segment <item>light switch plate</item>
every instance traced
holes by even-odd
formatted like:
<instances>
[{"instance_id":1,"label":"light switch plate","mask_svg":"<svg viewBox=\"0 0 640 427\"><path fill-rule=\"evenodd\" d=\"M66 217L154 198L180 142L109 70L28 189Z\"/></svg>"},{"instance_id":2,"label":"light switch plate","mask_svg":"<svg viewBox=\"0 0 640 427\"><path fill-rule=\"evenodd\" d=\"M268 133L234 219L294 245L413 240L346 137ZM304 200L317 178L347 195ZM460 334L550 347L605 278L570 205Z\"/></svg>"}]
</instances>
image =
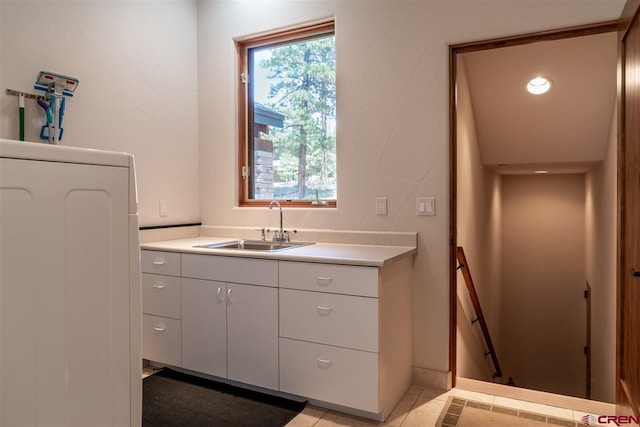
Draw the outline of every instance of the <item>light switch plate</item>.
<instances>
[{"instance_id":1,"label":"light switch plate","mask_svg":"<svg viewBox=\"0 0 640 427\"><path fill-rule=\"evenodd\" d=\"M426 197L424 198L416 198L416 216L435 216L435 197Z\"/></svg>"}]
</instances>

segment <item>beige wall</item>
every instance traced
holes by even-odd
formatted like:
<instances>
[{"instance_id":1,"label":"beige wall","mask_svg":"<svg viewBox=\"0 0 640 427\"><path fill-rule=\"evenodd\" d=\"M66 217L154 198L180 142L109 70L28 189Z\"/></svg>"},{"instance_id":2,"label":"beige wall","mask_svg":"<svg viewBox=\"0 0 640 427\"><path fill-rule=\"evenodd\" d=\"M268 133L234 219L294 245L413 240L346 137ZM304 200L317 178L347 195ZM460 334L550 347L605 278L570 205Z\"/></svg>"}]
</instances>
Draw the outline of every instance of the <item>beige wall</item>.
<instances>
[{"instance_id":1,"label":"beige wall","mask_svg":"<svg viewBox=\"0 0 640 427\"><path fill-rule=\"evenodd\" d=\"M483 165L482 159L477 140L472 102L471 102L463 56L459 56L457 67L457 170L458 245L464 248L469 267L496 353L500 356L501 341L500 336L501 327L500 316L501 276L501 178ZM488 357L484 355L487 348L478 322L472 325L471 321L477 317L473 308L461 271L458 271L458 289L457 376L467 378L492 381L495 370Z\"/></svg>"},{"instance_id":2,"label":"beige wall","mask_svg":"<svg viewBox=\"0 0 640 427\"><path fill-rule=\"evenodd\" d=\"M276 215L266 209L236 209L236 90L237 74L233 38L329 16L336 16L338 79L338 209L285 211L285 225L300 228L419 231L419 253L415 262L413 284L414 314L414 365L441 371L448 371L448 187L449 183L448 66L448 45L457 43L544 30L618 18L623 0L558 0L540 5L540 1L469 0L465 1L360 0L258 1L123 1L1 0L0 5L0 138L17 138L17 98L5 95L4 88L31 91L38 70L45 68L75 75L81 79L76 97L67 104L64 145L133 152L136 157L142 225L178 223L198 220L211 225L263 226L276 224ZM436 217L415 217L415 197L434 196L438 200ZM32 139L42 123L41 112L30 106L28 136ZM375 197L387 196L389 216L375 216ZM168 200L169 217L158 217L158 201Z\"/></svg>"},{"instance_id":3,"label":"beige wall","mask_svg":"<svg viewBox=\"0 0 640 427\"><path fill-rule=\"evenodd\" d=\"M612 118L612 124L604 160L600 165L587 174L586 183L586 269L587 279L592 289L592 340L591 344L592 370L592 398L599 401L615 402L615 385L616 283L616 177L617 170L616 112L614 111Z\"/></svg>"},{"instance_id":4,"label":"beige wall","mask_svg":"<svg viewBox=\"0 0 640 427\"><path fill-rule=\"evenodd\" d=\"M63 126L63 145L134 153L136 163L141 226L199 221L198 178L198 100L196 3L188 1L25 1L1 0L0 43L0 138L18 139L18 98L4 94L6 88L35 94L33 87L39 70L50 70L75 76L80 80L75 96L67 100ZM33 101L26 101L26 140L39 141L40 126L45 122L43 110ZM167 200L169 217L159 217L159 200Z\"/></svg>"},{"instance_id":5,"label":"beige wall","mask_svg":"<svg viewBox=\"0 0 640 427\"><path fill-rule=\"evenodd\" d=\"M270 2L228 1L199 3L198 14L199 84L200 92L200 197L202 221L207 224L257 226L270 226L277 222L276 214L265 209L236 208L236 171L236 81L234 38L335 15L337 42L337 144L338 208L334 210L285 210L285 225L293 228L352 229L382 231L419 231L419 251L414 264L413 290L414 328L414 366L441 371L448 371L448 266L449 216L448 207L449 163L448 92L448 45L617 18L622 8L622 2L594 1L555 1L540 9L538 1L345 1ZM433 217L416 217L415 197L436 196L437 215ZM375 197L388 197L388 216L375 216Z\"/></svg>"},{"instance_id":6,"label":"beige wall","mask_svg":"<svg viewBox=\"0 0 640 427\"><path fill-rule=\"evenodd\" d=\"M503 176L502 283L502 352L505 373L513 378L518 386L580 397L585 397L586 379L586 361L583 351L586 340L586 306L583 294L585 287L585 180L584 174L532 176Z\"/></svg>"}]
</instances>

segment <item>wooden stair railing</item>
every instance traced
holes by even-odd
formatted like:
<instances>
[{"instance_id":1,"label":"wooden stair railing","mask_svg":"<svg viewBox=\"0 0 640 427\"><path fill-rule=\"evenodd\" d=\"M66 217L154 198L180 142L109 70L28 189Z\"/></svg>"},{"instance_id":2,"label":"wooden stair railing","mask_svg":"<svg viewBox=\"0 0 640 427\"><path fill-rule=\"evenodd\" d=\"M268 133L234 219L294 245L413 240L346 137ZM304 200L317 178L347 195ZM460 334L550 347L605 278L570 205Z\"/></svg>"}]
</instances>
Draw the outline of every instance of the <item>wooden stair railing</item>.
<instances>
[{"instance_id":1,"label":"wooden stair railing","mask_svg":"<svg viewBox=\"0 0 640 427\"><path fill-rule=\"evenodd\" d=\"M477 317L478 318L472 321L472 324L479 320L481 328L488 350L485 356L490 354L495 370L493 377L502 377L502 373L494 347L490 335L479 301L473 282L463 248L458 246L456 251L457 259L459 264L457 268L461 270L474 308Z\"/></svg>"}]
</instances>

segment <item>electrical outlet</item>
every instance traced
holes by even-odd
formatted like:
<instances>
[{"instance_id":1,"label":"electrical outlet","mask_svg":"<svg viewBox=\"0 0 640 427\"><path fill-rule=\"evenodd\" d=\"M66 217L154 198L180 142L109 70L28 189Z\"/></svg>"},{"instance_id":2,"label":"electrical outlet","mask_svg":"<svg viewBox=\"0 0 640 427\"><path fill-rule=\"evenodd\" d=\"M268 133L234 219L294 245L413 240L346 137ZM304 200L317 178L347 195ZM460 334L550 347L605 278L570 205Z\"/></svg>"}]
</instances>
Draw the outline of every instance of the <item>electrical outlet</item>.
<instances>
[{"instance_id":1,"label":"electrical outlet","mask_svg":"<svg viewBox=\"0 0 640 427\"><path fill-rule=\"evenodd\" d=\"M384 216L387 215L387 198L385 197L380 197L376 199L376 214L380 216Z\"/></svg>"}]
</instances>

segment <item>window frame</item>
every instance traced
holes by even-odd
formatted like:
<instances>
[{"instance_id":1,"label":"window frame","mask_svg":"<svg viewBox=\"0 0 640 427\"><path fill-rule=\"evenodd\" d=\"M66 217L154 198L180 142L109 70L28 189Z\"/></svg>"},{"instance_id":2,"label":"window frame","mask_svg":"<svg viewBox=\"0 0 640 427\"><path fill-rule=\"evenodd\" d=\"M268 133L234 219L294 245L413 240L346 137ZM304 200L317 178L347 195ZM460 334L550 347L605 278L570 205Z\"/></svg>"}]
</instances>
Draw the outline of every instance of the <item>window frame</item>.
<instances>
[{"instance_id":1,"label":"window frame","mask_svg":"<svg viewBox=\"0 0 640 427\"><path fill-rule=\"evenodd\" d=\"M238 112L238 152L237 167L238 207L254 207L269 206L270 200L262 199L249 199L250 191L249 186L251 170L254 166L252 158L253 148L253 123L250 123L249 117L252 117L254 102L252 95L249 90L249 83L246 79L249 66L248 50L252 48L276 46L288 43L292 41L303 41L307 39L313 39L323 35L335 35L335 20L331 19L300 27L292 28L281 31L267 33L241 40L236 40L238 79L237 92ZM278 199L283 207L328 208L337 208L337 198L335 199L321 199L325 204L312 204L316 199Z\"/></svg>"}]
</instances>

